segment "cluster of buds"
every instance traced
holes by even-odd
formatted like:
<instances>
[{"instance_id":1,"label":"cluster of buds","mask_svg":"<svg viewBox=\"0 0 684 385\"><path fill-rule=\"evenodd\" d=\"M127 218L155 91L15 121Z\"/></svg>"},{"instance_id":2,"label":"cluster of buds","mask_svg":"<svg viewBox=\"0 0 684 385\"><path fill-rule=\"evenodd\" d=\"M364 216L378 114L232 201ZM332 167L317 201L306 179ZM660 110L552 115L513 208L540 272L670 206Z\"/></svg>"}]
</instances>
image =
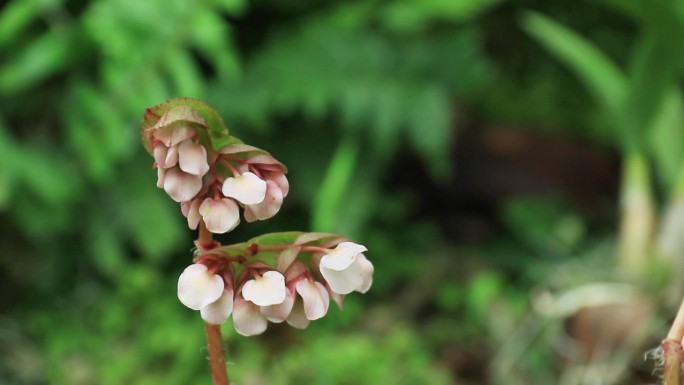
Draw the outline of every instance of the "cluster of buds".
<instances>
[{"instance_id":1,"label":"cluster of buds","mask_svg":"<svg viewBox=\"0 0 684 385\"><path fill-rule=\"evenodd\" d=\"M242 143L233 138L233 143L224 146L216 151L209 151L200 143L198 131L188 125L169 125L152 132L151 137L151 144L158 174L157 186L164 189L173 200L180 203L182 212L187 219L189 228L195 230L202 220L210 232L220 234L233 230L240 223L239 206L244 209L244 218L249 222L271 218L278 212L289 189L285 166L265 151Z\"/></svg>"},{"instance_id":2,"label":"cluster of buds","mask_svg":"<svg viewBox=\"0 0 684 385\"><path fill-rule=\"evenodd\" d=\"M185 306L198 311L208 324L223 324L232 316L236 331L244 336L264 333L269 322L280 323L285 322L297 328L306 328L312 320L319 319L327 313L331 298L341 309L344 296L354 291L365 293L371 286L374 267L364 255L365 247L332 234L291 232L268 234L241 244L222 246L215 241L208 245L196 242L198 252L192 265L186 268L178 280L178 297ZM174 99L146 111L142 127L143 142L154 158L158 176L157 186L164 189L174 201L179 202L190 229L196 229L202 224L201 230L219 234L233 230L240 222L240 206L247 222L271 218L278 212L289 190L286 167L266 151L247 145L229 134L223 122L213 109L202 102L190 99Z\"/></svg>"},{"instance_id":3,"label":"cluster of buds","mask_svg":"<svg viewBox=\"0 0 684 385\"><path fill-rule=\"evenodd\" d=\"M365 293L371 286L374 267L364 255L365 247L351 242L340 242L339 238L333 241L334 247L309 246L305 243L312 234L303 234L293 244L261 246L251 242L246 248L223 247L215 248L197 258L195 263L185 269L178 280L178 297L183 304L194 310L198 310L205 321L212 324L223 324L232 314L234 327L238 333L248 336L264 333L269 321L275 323L286 322L295 328L306 328L311 321L321 318L327 313L331 298L341 309L343 296L354 291ZM268 253L279 252L273 267L268 264ZM319 237L330 236L325 234L313 234Z\"/></svg>"}]
</instances>

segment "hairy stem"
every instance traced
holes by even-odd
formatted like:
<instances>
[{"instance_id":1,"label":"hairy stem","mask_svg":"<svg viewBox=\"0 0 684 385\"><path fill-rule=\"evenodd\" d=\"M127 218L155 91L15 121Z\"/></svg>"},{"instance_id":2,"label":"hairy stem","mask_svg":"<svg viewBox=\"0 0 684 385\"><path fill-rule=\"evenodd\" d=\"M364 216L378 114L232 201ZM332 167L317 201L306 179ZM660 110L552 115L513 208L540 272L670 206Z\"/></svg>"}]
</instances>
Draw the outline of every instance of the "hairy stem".
<instances>
[{"instance_id":1,"label":"hairy stem","mask_svg":"<svg viewBox=\"0 0 684 385\"><path fill-rule=\"evenodd\" d=\"M216 325L205 323L205 330L207 339L207 343L209 355L209 359L213 382L214 385L229 385L230 383L225 363L223 347L223 343L221 335L220 325ZM212 232L208 231L203 221L200 221L198 243L201 245L211 245L213 242L213 237Z\"/></svg>"},{"instance_id":2,"label":"hairy stem","mask_svg":"<svg viewBox=\"0 0 684 385\"><path fill-rule=\"evenodd\" d=\"M206 333L210 364L213 382L214 385L229 385L229 380L224 359L224 354L221 334L220 325L216 325L205 323L205 331Z\"/></svg>"}]
</instances>

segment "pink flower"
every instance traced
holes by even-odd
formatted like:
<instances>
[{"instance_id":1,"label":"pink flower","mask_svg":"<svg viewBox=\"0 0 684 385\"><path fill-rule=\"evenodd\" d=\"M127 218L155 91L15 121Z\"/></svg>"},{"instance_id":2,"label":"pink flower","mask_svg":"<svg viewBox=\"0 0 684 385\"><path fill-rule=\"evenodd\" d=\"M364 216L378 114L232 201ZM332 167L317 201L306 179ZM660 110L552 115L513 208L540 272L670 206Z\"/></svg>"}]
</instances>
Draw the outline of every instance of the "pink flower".
<instances>
[{"instance_id":1,"label":"pink flower","mask_svg":"<svg viewBox=\"0 0 684 385\"><path fill-rule=\"evenodd\" d=\"M239 210L237 205L233 200L225 198L220 199L206 198L199 207L199 213L202 217L207 228L210 232L220 234L233 230L240 223Z\"/></svg>"}]
</instances>

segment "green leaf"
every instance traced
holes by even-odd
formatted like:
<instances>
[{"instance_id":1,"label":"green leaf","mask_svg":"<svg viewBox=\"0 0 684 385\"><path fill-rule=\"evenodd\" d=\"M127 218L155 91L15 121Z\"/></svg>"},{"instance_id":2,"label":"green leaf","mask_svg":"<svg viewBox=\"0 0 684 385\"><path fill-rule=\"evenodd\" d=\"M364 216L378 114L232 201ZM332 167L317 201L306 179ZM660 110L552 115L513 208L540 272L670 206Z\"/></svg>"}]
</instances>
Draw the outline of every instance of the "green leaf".
<instances>
[{"instance_id":1,"label":"green leaf","mask_svg":"<svg viewBox=\"0 0 684 385\"><path fill-rule=\"evenodd\" d=\"M161 129L180 122L189 123L205 129L214 150L219 150L215 143L225 143L229 135L228 129L222 118L215 109L208 104L198 99L184 98L175 98L146 109L141 126L141 134L144 146L149 153L152 154L152 150L150 141L152 133L157 129Z\"/></svg>"},{"instance_id":2,"label":"green leaf","mask_svg":"<svg viewBox=\"0 0 684 385\"><path fill-rule=\"evenodd\" d=\"M649 128L649 141L650 147L656 166L663 181L668 189L672 189L674 186L684 159L684 132L681 127L684 127L684 117L681 115L684 110L684 102L681 91L675 88L671 88L663 99L655 114L655 116Z\"/></svg>"},{"instance_id":3,"label":"green leaf","mask_svg":"<svg viewBox=\"0 0 684 385\"><path fill-rule=\"evenodd\" d=\"M347 138L340 143L329 165L324 179L315 197L314 206L312 212L312 227L318 231L333 231L338 229L338 212L342 209L345 197L353 176L357 161L359 149L358 145L354 140Z\"/></svg>"},{"instance_id":4,"label":"green leaf","mask_svg":"<svg viewBox=\"0 0 684 385\"><path fill-rule=\"evenodd\" d=\"M80 50L74 50L74 46L79 46L70 30L55 30L46 33L33 41L21 51L16 54L10 56L10 60L4 65L0 67L0 92L13 93L30 87L65 68L78 57Z\"/></svg>"},{"instance_id":5,"label":"green leaf","mask_svg":"<svg viewBox=\"0 0 684 385\"><path fill-rule=\"evenodd\" d=\"M616 113L621 107L628 93L628 83L623 72L602 52L593 44L576 33L547 17L535 12L527 12L522 21L523 28L533 37L577 75L608 112Z\"/></svg>"}]
</instances>

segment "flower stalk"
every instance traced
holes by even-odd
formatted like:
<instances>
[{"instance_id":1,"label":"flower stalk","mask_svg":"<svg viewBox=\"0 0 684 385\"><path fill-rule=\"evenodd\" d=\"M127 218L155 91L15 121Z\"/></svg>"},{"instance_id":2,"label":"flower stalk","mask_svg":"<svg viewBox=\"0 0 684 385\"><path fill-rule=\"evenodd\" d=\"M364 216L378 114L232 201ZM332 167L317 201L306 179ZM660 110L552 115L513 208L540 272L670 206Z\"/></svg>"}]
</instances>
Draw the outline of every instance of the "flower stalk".
<instances>
[{"instance_id":1,"label":"flower stalk","mask_svg":"<svg viewBox=\"0 0 684 385\"><path fill-rule=\"evenodd\" d=\"M207 346L209 354L209 359L212 377L214 385L229 385L230 383L225 362L225 357L223 347L223 343L221 334L220 325L216 325L205 322L205 331L207 339ZM200 222L198 241L199 245L209 245L213 243L213 235L206 227L203 222Z\"/></svg>"}]
</instances>

